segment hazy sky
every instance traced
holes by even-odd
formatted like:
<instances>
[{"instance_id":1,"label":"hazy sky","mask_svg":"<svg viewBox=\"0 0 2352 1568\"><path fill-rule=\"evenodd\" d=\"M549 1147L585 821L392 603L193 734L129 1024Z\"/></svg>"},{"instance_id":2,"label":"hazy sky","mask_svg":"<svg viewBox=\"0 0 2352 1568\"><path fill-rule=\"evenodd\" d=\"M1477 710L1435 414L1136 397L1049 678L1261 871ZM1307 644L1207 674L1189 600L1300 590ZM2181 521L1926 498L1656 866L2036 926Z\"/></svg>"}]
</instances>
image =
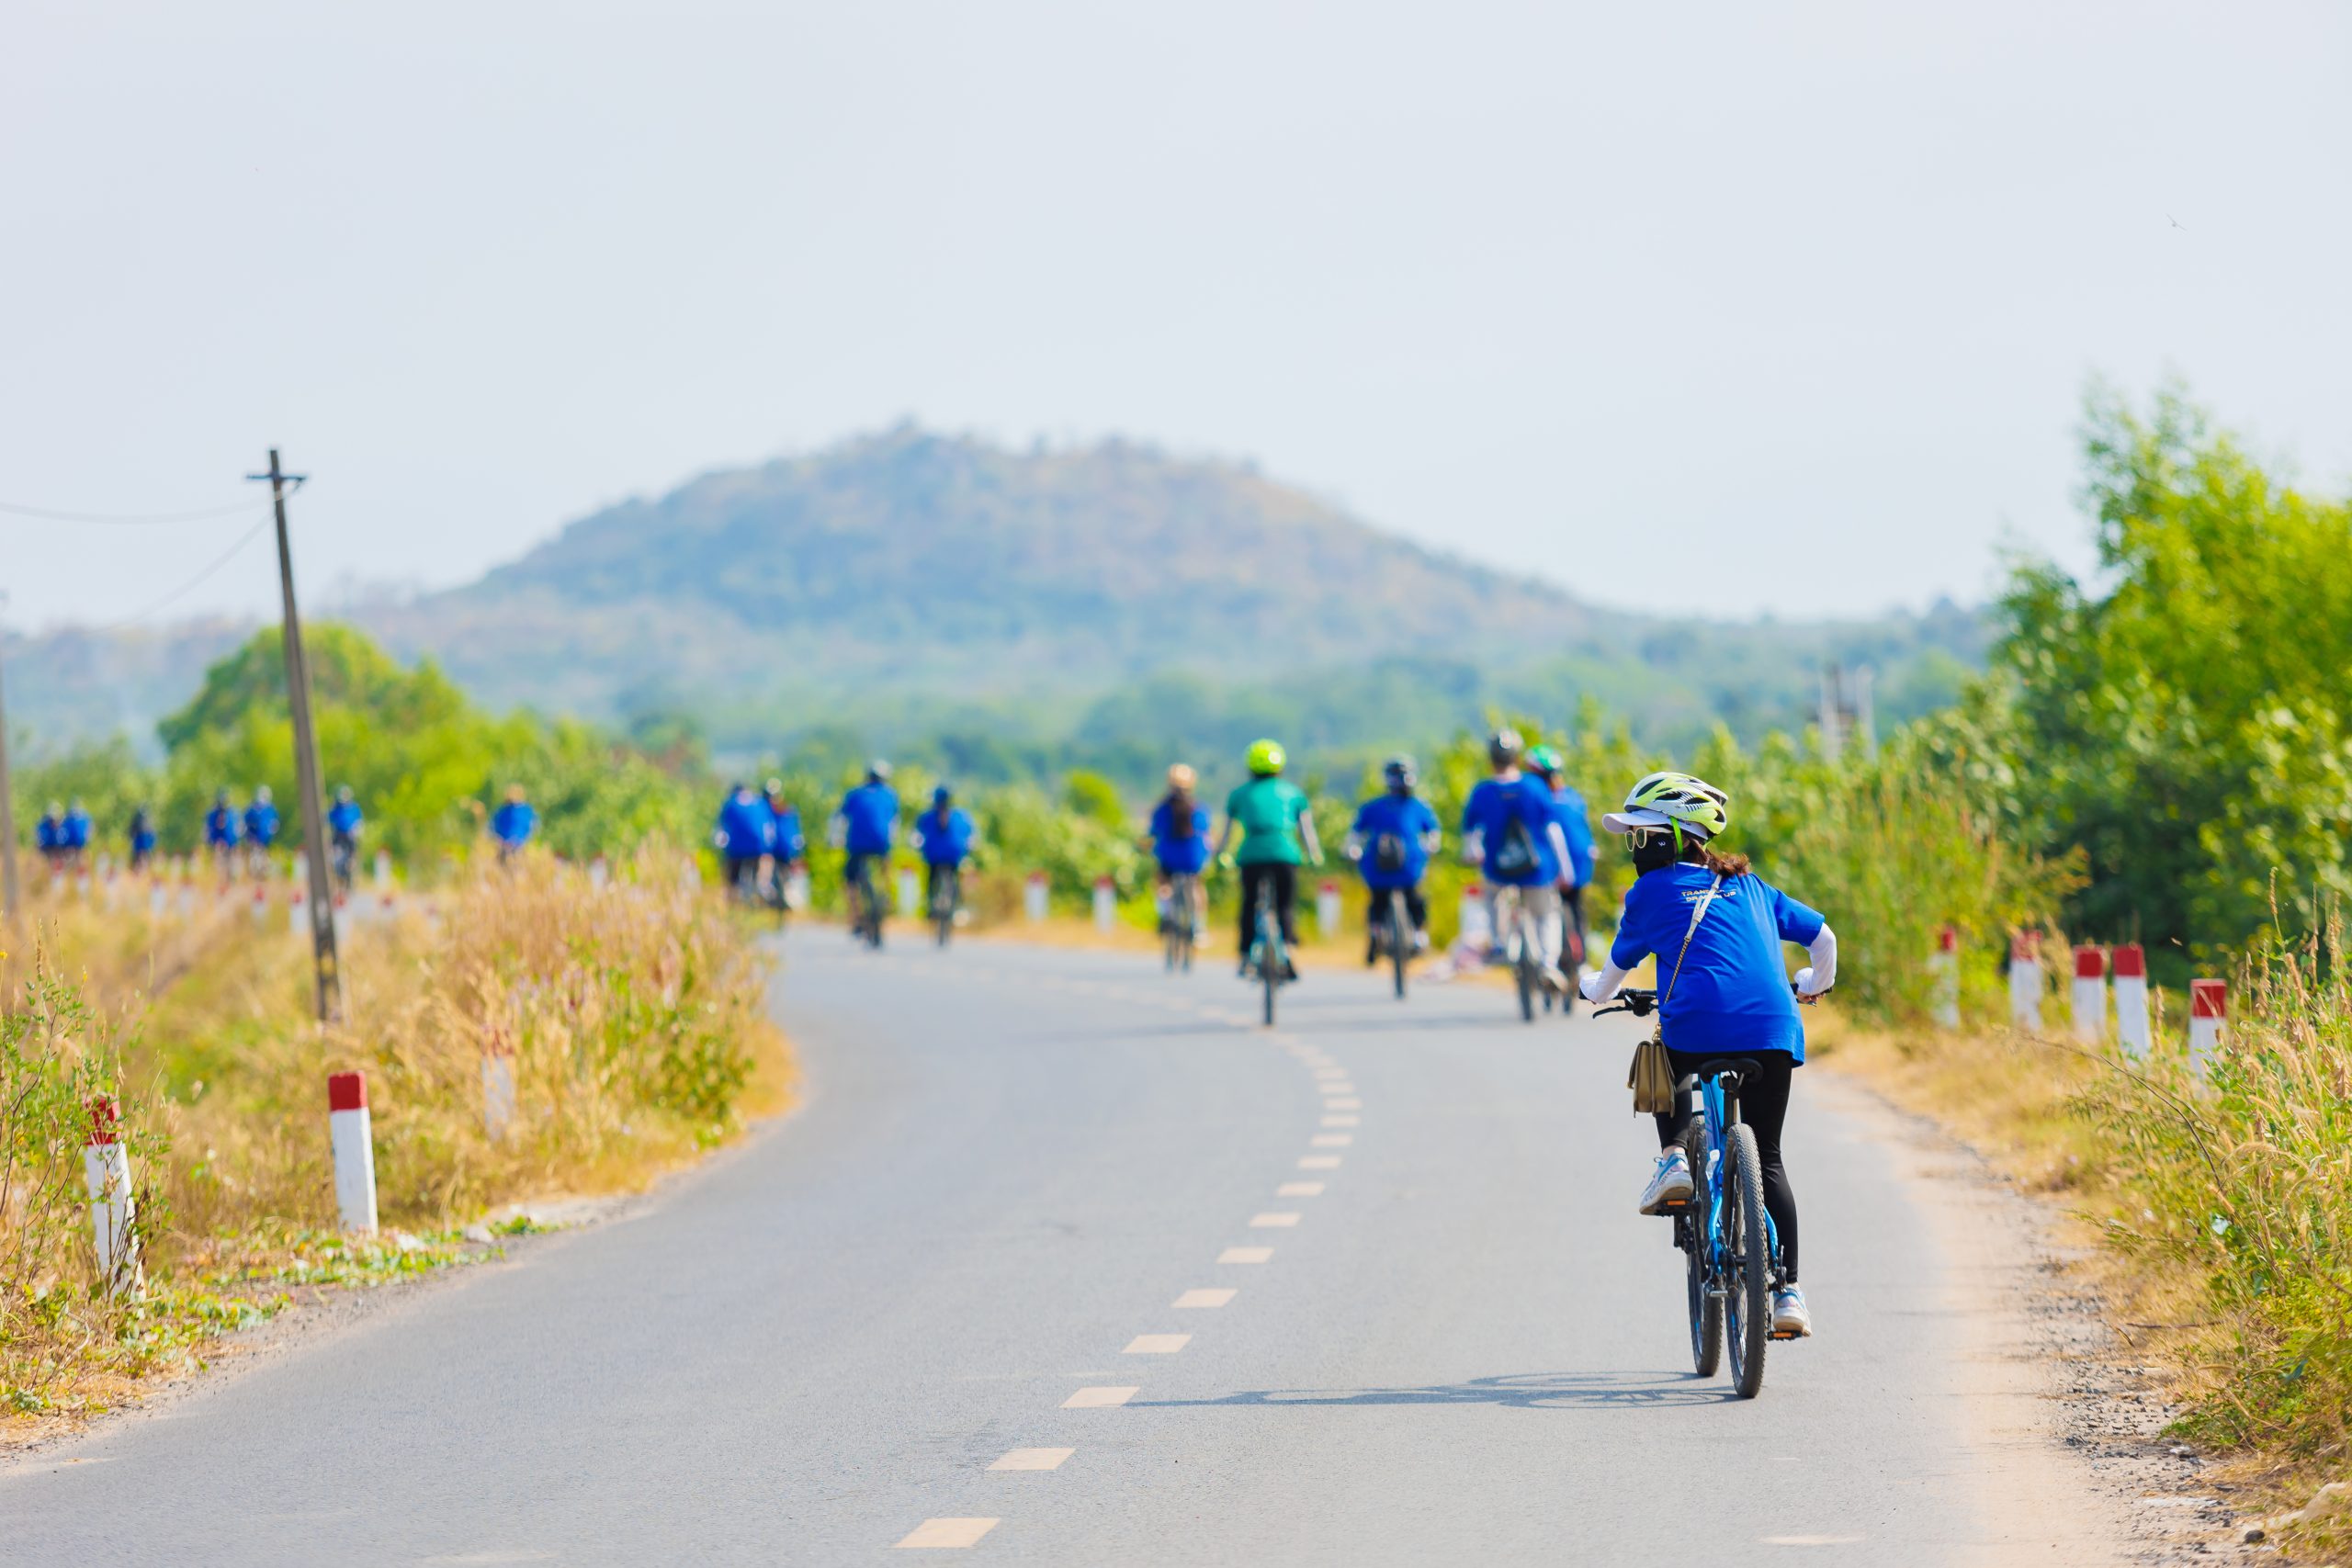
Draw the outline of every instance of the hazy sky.
<instances>
[{"instance_id":1,"label":"hazy sky","mask_svg":"<svg viewBox=\"0 0 2352 1568\"><path fill-rule=\"evenodd\" d=\"M2352 8L2340 0L1594 5L831 3L823 5L103 5L13 0L0 51L0 503L124 513L231 504L272 442L316 479L297 503L304 580L462 581L605 502L912 416L1012 441L1121 432L1179 450L1247 456L1384 525L1611 601L1680 610L1855 612L1984 592L2005 538L2083 558L2072 426L2090 373L2143 391L2169 367L2258 446L2328 489L2352 474ZM17 627L132 615L221 555L247 519L128 529L0 517L0 586ZM260 540L172 608L267 607L274 577ZM1601 559L1658 547L1707 570L1669 586Z\"/></svg>"}]
</instances>

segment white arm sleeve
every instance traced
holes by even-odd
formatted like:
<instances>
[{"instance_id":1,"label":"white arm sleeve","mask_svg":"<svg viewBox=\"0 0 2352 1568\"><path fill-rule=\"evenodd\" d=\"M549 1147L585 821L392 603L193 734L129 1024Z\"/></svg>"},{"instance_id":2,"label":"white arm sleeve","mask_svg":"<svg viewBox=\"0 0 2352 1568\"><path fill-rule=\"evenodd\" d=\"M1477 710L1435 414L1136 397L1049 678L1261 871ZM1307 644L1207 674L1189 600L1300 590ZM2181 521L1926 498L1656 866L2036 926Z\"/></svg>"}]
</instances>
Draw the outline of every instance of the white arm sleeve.
<instances>
[{"instance_id":1,"label":"white arm sleeve","mask_svg":"<svg viewBox=\"0 0 2352 1568\"><path fill-rule=\"evenodd\" d=\"M1580 982L1579 990L1587 1001L1597 1003L1607 1000L1613 997L1631 972L1617 966L1612 961L1605 961L1601 970L1588 973Z\"/></svg>"},{"instance_id":2,"label":"white arm sleeve","mask_svg":"<svg viewBox=\"0 0 2352 1568\"><path fill-rule=\"evenodd\" d=\"M1826 922L1807 950L1812 964L1798 974L1795 982L1799 990L1808 996L1818 995L1834 986L1837 970L1837 941L1833 931Z\"/></svg>"}]
</instances>

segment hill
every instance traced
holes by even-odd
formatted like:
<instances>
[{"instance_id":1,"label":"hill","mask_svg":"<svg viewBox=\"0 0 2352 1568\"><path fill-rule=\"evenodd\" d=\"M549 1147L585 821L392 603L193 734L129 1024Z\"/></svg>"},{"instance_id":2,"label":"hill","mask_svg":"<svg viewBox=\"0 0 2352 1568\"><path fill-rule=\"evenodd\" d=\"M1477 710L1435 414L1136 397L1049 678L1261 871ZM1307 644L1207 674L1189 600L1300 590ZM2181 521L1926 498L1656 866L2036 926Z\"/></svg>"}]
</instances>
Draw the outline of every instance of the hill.
<instances>
[{"instance_id":1,"label":"hill","mask_svg":"<svg viewBox=\"0 0 2352 1568\"><path fill-rule=\"evenodd\" d=\"M1246 465L1175 457L1129 441L1016 451L904 426L808 455L700 477L657 499L634 500L585 517L473 584L403 603L359 604L349 616L405 657L431 656L479 699L624 722L689 713L725 750L772 750L815 733L854 746L958 730L1008 747L1164 747L1176 728L1205 746L1258 727L1339 745L1416 741L1501 703L1556 712L1590 692L1667 739L1724 717L1744 732L1804 719L1823 662L1875 663L1892 716L1941 700L1983 651L1979 617L1957 609L1846 624L1687 624L1594 608L1539 581L1514 577L1399 539ZM73 633L12 653L11 697L20 725L131 716L110 671L142 670L137 705L160 714L192 689L199 663L160 660L161 637L79 656L77 682L60 658ZM106 680L104 705L63 700ZM27 693L27 667L61 681Z\"/></svg>"}]
</instances>

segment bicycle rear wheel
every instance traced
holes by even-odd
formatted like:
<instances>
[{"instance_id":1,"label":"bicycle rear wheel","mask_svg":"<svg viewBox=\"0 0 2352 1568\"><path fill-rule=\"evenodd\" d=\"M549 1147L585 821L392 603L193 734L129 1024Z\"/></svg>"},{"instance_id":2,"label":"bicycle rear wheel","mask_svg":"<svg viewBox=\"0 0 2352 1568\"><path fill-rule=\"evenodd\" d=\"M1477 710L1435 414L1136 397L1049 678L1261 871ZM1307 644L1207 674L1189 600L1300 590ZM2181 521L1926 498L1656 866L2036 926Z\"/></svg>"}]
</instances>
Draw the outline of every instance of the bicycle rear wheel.
<instances>
[{"instance_id":1,"label":"bicycle rear wheel","mask_svg":"<svg viewBox=\"0 0 2352 1568\"><path fill-rule=\"evenodd\" d=\"M1694 1373L1702 1378L1714 1376L1721 1367L1724 1300L1712 1290L1707 1267L1706 1206L1706 1147L1703 1125L1695 1121L1684 1139L1684 1148L1696 1187L1690 1211L1675 1220L1686 1250L1686 1290Z\"/></svg>"},{"instance_id":2,"label":"bicycle rear wheel","mask_svg":"<svg viewBox=\"0 0 2352 1568\"><path fill-rule=\"evenodd\" d=\"M1387 896L1385 907L1386 936L1389 944L1395 996L1401 1000L1407 996L1407 977L1411 939L1409 919L1401 913L1401 897L1392 890Z\"/></svg>"},{"instance_id":3,"label":"bicycle rear wheel","mask_svg":"<svg viewBox=\"0 0 2352 1568\"><path fill-rule=\"evenodd\" d=\"M1526 933L1521 931L1517 943L1517 953L1513 964L1520 1010L1523 1021L1533 1022L1536 1014L1535 998L1538 986L1535 963Z\"/></svg>"},{"instance_id":4,"label":"bicycle rear wheel","mask_svg":"<svg viewBox=\"0 0 2352 1568\"><path fill-rule=\"evenodd\" d=\"M1726 1134L1723 1230L1727 1309L1725 1325L1736 1391L1743 1398L1753 1398L1760 1392L1770 1328L1770 1244L1762 1197L1760 1159L1751 1128L1735 1123Z\"/></svg>"},{"instance_id":5,"label":"bicycle rear wheel","mask_svg":"<svg viewBox=\"0 0 2352 1568\"><path fill-rule=\"evenodd\" d=\"M1272 909L1270 896L1261 891L1258 907L1257 928L1260 969L1263 996L1263 1024L1271 1029L1276 1021L1276 996L1287 958L1283 947L1280 925Z\"/></svg>"}]
</instances>

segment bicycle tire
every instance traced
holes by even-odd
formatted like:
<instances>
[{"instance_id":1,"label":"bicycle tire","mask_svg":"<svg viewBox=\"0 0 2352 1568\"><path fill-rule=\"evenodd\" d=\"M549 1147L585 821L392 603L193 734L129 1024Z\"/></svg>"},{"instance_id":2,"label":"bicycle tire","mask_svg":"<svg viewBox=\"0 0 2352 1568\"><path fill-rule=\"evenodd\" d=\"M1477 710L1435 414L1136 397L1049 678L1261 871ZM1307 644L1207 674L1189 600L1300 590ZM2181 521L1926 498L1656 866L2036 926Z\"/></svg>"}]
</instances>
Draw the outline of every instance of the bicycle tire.
<instances>
[{"instance_id":1,"label":"bicycle tire","mask_svg":"<svg viewBox=\"0 0 2352 1568\"><path fill-rule=\"evenodd\" d=\"M1410 936L1408 931L1409 921L1399 918L1398 906L1401 898L1393 890L1388 896L1386 906L1387 938L1390 947L1395 997L1401 1000L1407 997Z\"/></svg>"},{"instance_id":2,"label":"bicycle tire","mask_svg":"<svg viewBox=\"0 0 2352 1568\"><path fill-rule=\"evenodd\" d=\"M1720 1371L1724 1336L1724 1301L1712 1291L1708 1273L1704 1234L1706 1146L1703 1123L1695 1120L1684 1138L1685 1154L1693 1176L1695 1191L1690 1211L1676 1220L1685 1243L1687 1310L1689 1314L1694 1374L1710 1379Z\"/></svg>"},{"instance_id":3,"label":"bicycle tire","mask_svg":"<svg viewBox=\"0 0 2352 1568\"><path fill-rule=\"evenodd\" d=\"M1528 953L1528 945L1522 938L1514 964L1514 970L1521 1014L1523 1021L1532 1023L1535 1017L1535 966Z\"/></svg>"},{"instance_id":4,"label":"bicycle tire","mask_svg":"<svg viewBox=\"0 0 2352 1568\"><path fill-rule=\"evenodd\" d=\"M1282 944L1280 926L1271 908L1271 897L1262 890L1262 884L1258 907L1258 931L1261 976L1263 994L1263 1024L1270 1029L1275 1025L1277 1007L1276 996L1286 958Z\"/></svg>"},{"instance_id":5,"label":"bicycle tire","mask_svg":"<svg viewBox=\"0 0 2352 1568\"><path fill-rule=\"evenodd\" d=\"M1762 1197L1760 1158L1751 1128L1736 1123L1726 1132L1724 1217L1727 1267L1725 1326L1735 1389L1741 1398L1754 1398L1761 1390L1770 1328L1770 1244Z\"/></svg>"}]
</instances>

